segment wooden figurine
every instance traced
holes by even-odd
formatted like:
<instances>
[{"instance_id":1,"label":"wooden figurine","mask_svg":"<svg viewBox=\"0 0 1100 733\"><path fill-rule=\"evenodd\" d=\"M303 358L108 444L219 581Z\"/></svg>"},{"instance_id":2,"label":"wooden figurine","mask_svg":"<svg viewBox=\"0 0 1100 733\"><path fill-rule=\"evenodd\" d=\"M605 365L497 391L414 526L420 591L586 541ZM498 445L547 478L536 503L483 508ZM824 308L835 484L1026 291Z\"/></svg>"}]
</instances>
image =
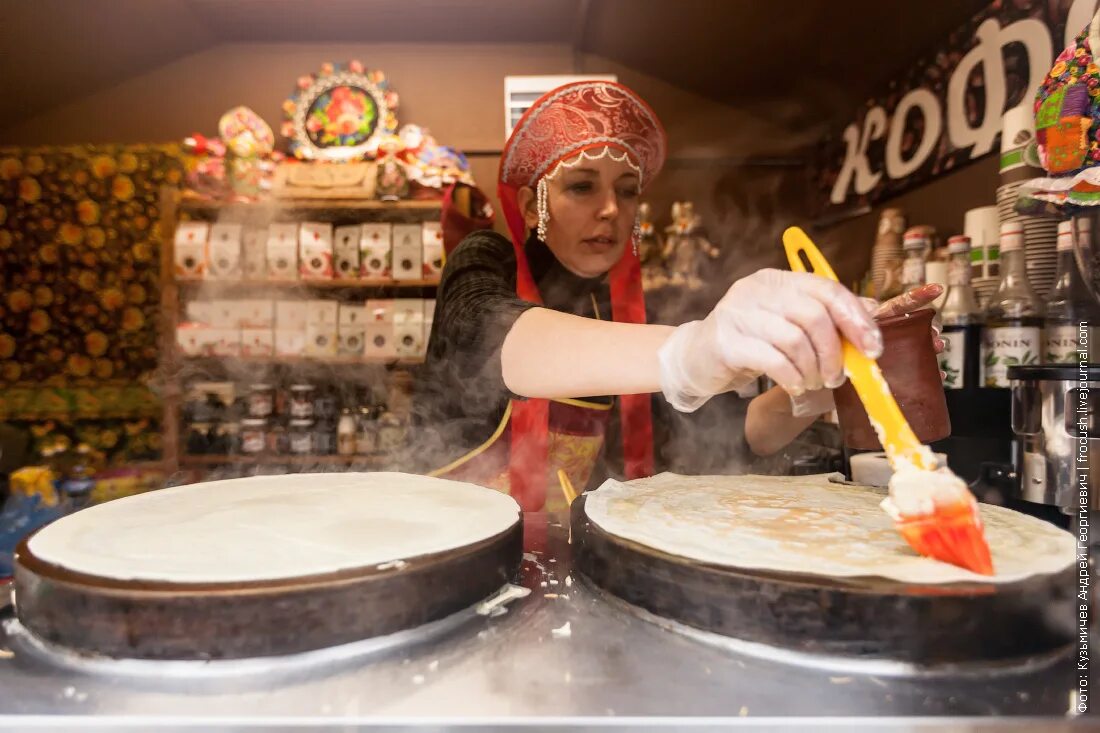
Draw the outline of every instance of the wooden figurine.
<instances>
[{"instance_id":1,"label":"wooden figurine","mask_svg":"<svg viewBox=\"0 0 1100 733\"><path fill-rule=\"evenodd\" d=\"M666 230L666 240L664 250L664 258L670 274L670 284L675 287L685 287L691 290L699 290L702 286L701 276L706 260L716 260L721 251L709 241L702 225L701 217L696 215L692 202L679 202L672 205L672 223Z\"/></svg>"}]
</instances>

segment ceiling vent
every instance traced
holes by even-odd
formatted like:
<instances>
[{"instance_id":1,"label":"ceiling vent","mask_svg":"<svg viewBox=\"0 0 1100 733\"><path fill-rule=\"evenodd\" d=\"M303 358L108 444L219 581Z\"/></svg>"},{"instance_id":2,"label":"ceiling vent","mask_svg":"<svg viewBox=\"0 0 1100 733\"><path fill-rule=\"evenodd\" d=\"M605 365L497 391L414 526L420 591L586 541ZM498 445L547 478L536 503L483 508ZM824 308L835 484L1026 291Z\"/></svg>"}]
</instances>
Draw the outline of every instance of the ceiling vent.
<instances>
[{"instance_id":1,"label":"ceiling vent","mask_svg":"<svg viewBox=\"0 0 1100 733\"><path fill-rule=\"evenodd\" d=\"M533 102L547 92L568 83L582 81L617 81L617 76L612 74L594 74L590 75L551 75L529 76L506 76L504 81L505 89L505 139L509 138L514 127Z\"/></svg>"}]
</instances>

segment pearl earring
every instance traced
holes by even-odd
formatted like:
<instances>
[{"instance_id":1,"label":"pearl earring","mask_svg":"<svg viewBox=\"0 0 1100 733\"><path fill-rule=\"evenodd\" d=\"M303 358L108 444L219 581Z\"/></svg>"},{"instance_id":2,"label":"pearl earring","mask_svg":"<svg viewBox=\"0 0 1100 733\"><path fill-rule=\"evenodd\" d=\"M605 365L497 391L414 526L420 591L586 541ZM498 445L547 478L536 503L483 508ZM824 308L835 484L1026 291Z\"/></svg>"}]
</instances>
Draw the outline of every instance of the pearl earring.
<instances>
[{"instance_id":1,"label":"pearl earring","mask_svg":"<svg viewBox=\"0 0 1100 733\"><path fill-rule=\"evenodd\" d=\"M538 241L546 242L549 217L548 204L548 187L545 177L537 183L537 211L538 215L537 234Z\"/></svg>"}]
</instances>

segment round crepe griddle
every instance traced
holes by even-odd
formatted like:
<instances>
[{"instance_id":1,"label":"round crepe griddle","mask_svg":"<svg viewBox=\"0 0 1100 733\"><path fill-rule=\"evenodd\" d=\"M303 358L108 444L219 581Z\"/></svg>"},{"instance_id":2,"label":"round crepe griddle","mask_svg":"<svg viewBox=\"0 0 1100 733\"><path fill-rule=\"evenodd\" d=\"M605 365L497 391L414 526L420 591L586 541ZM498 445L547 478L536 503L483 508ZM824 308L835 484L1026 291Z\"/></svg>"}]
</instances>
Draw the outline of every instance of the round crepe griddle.
<instances>
[{"instance_id":1,"label":"round crepe griddle","mask_svg":"<svg viewBox=\"0 0 1100 733\"><path fill-rule=\"evenodd\" d=\"M596 585L630 603L658 615L710 632L798 651L861 658L879 658L930 665L1005 660L1049 652L1075 640L1076 582L1072 566L1061 572L1005 584L967 583L920 585L874 577L829 577L715 565L672 555L608 533L587 518L584 495L570 506L575 567Z\"/></svg>"},{"instance_id":2,"label":"round crepe griddle","mask_svg":"<svg viewBox=\"0 0 1100 733\"><path fill-rule=\"evenodd\" d=\"M119 580L70 571L37 558L29 548L31 537L20 543L15 556L16 611L21 624L42 639L84 653L136 659L233 659L298 653L397 632L443 618L483 600L513 578L522 560L522 523L518 519L509 529L485 540L456 549L389 563L308 576L264 581L216 583L179 583Z\"/></svg>"}]
</instances>

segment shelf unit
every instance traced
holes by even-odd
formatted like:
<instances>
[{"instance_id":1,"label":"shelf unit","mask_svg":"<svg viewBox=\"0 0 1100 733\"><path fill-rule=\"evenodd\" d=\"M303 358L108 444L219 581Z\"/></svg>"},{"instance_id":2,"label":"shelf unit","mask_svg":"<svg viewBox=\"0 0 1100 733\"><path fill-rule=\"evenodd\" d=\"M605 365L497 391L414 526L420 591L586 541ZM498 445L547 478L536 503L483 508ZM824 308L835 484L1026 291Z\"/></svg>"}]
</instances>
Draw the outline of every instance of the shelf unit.
<instances>
[{"instance_id":1,"label":"shelf unit","mask_svg":"<svg viewBox=\"0 0 1100 733\"><path fill-rule=\"evenodd\" d=\"M345 356L323 357L295 356L262 356L246 355L234 356L186 355L180 357L182 363L212 366L221 363L248 365L289 365L345 366L360 365L404 366L414 366L424 363L423 357L404 357L392 359L382 359L363 357Z\"/></svg>"},{"instance_id":2,"label":"shelf unit","mask_svg":"<svg viewBox=\"0 0 1100 733\"><path fill-rule=\"evenodd\" d=\"M359 455L351 456L329 455L277 455L271 454L249 455L203 455L181 455L180 465L186 467L239 465L340 466L358 466L376 468L385 465L384 457Z\"/></svg>"},{"instance_id":3,"label":"shelf unit","mask_svg":"<svg viewBox=\"0 0 1100 733\"><path fill-rule=\"evenodd\" d=\"M320 280L298 279L288 280L248 279L219 279L179 278L177 282L181 288L240 288L278 290L331 290L368 289L376 290L418 288L436 288L439 284L439 278L410 280L370 279L342 279Z\"/></svg>"},{"instance_id":4,"label":"shelf unit","mask_svg":"<svg viewBox=\"0 0 1100 733\"><path fill-rule=\"evenodd\" d=\"M191 279L175 277L174 234L180 219L219 221L261 226L277 222L317 221L344 222L386 221L416 223L439 217L441 200L412 200L392 201L340 199L297 199L275 198L256 203L211 201L197 198L168 185L161 190L159 229L162 241L160 266L161 293L160 346L162 381L160 388L163 401L163 465L169 475L185 467L195 469L231 465L355 466L384 467L386 457L350 456L233 455L229 456L188 455L183 452L180 425L185 386L180 376L198 367L238 374L251 367L330 368L353 370L346 376L352 381L355 365L410 371L423 362L422 358L381 360L353 357L312 357L240 356L232 357L186 356L179 351L175 337L183 305L181 298L193 297L201 287L204 293L266 291L270 292L309 291L333 294L352 293L356 298L398 291L404 296L434 297L439 279L398 280L366 279L305 280ZM397 381L407 384L414 378L410 372Z\"/></svg>"},{"instance_id":5,"label":"shelf unit","mask_svg":"<svg viewBox=\"0 0 1100 733\"><path fill-rule=\"evenodd\" d=\"M297 211L324 211L355 210L392 212L399 211L440 211L442 202L435 199L390 201L340 198L321 199L274 198L258 202L226 202L193 197L185 193L178 197L178 208L182 211L254 211L259 209Z\"/></svg>"}]
</instances>

